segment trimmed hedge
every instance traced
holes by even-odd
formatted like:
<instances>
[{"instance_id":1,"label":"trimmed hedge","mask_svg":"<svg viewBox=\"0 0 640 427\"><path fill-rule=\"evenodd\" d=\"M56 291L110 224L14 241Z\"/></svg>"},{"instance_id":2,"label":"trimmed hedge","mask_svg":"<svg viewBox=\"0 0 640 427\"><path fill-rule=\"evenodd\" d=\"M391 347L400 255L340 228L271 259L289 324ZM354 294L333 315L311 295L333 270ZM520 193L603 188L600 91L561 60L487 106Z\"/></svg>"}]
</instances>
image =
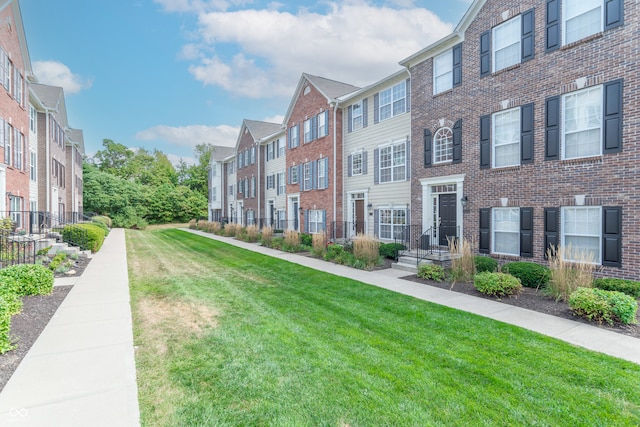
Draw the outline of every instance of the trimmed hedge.
<instances>
[{"instance_id":1,"label":"trimmed hedge","mask_svg":"<svg viewBox=\"0 0 640 427\"><path fill-rule=\"evenodd\" d=\"M47 295L52 293L54 281L54 274L47 268L42 265L32 264L23 264L7 267L0 270L0 281L4 281L5 279L9 279L13 281L17 284L16 291L20 296L35 295Z\"/></svg>"},{"instance_id":2,"label":"trimmed hedge","mask_svg":"<svg viewBox=\"0 0 640 427\"><path fill-rule=\"evenodd\" d=\"M519 279L506 273L482 272L474 275L474 286L481 293L498 297L507 296L518 294L521 290L522 286Z\"/></svg>"},{"instance_id":3,"label":"trimmed hedge","mask_svg":"<svg viewBox=\"0 0 640 427\"><path fill-rule=\"evenodd\" d=\"M380 243L379 254L384 257L391 259L396 259L399 251L406 249L404 245L397 243Z\"/></svg>"},{"instance_id":4,"label":"trimmed hedge","mask_svg":"<svg viewBox=\"0 0 640 427\"><path fill-rule=\"evenodd\" d=\"M477 273L486 272L497 272L498 264L496 260L490 257L486 256L482 256L478 255L479 256L474 256L474 261Z\"/></svg>"},{"instance_id":5,"label":"trimmed hedge","mask_svg":"<svg viewBox=\"0 0 640 427\"><path fill-rule=\"evenodd\" d=\"M110 230L109 229L107 225L102 222L98 221L92 221L90 224L100 227L104 232L106 237L108 235Z\"/></svg>"},{"instance_id":6,"label":"trimmed hedge","mask_svg":"<svg viewBox=\"0 0 640 427\"><path fill-rule=\"evenodd\" d=\"M433 280L439 282L445 280L445 273L443 267L438 265L430 264L420 264L418 268L417 276L423 279L429 280Z\"/></svg>"},{"instance_id":7,"label":"trimmed hedge","mask_svg":"<svg viewBox=\"0 0 640 427\"><path fill-rule=\"evenodd\" d=\"M616 321L627 324L637 323L636 316L638 305L637 301L632 297L621 292L604 290L595 288L579 288L570 295L568 302L570 309L579 316L584 317L590 320L600 322L605 321L611 325Z\"/></svg>"},{"instance_id":8,"label":"trimmed hedge","mask_svg":"<svg viewBox=\"0 0 640 427\"><path fill-rule=\"evenodd\" d=\"M599 289L611 291L617 291L633 297L636 299L640 299L640 282L622 279L610 278L598 278L593 281L593 286Z\"/></svg>"},{"instance_id":9,"label":"trimmed hedge","mask_svg":"<svg viewBox=\"0 0 640 427\"><path fill-rule=\"evenodd\" d=\"M546 284L550 279L550 270L548 267L532 262L513 262L502 265L501 271L509 274L519 279L524 287L537 288Z\"/></svg>"},{"instance_id":10,"label":"trimmed hedge","mask_svg":"<svg viewBox=\"0 0 640 427\"><path fill-rule=\"evenodd\" d=\"M81 244L80 247L83 250L90 250L95 253L101 248L105 238L105 232L101 227L92 223L84 223L80 224L70 225L65 226L62 233L63 241L72 241L79 242L81 231L77 230L80 228L86 230L87 234L87 240L86 244Z\"/></svg>"},{"instance_id":11,"label":"trimmed hedge","mask_svg":"<svg viewBox=\"0 0 640 427\"><path fill-rule=\"evenodd\" d=\"M107 216L100 215L91 217L92 222L93 221L100 222L104 224L108 227L111 228L112 224L112 219Z\"/></svg>"}]
</instances>

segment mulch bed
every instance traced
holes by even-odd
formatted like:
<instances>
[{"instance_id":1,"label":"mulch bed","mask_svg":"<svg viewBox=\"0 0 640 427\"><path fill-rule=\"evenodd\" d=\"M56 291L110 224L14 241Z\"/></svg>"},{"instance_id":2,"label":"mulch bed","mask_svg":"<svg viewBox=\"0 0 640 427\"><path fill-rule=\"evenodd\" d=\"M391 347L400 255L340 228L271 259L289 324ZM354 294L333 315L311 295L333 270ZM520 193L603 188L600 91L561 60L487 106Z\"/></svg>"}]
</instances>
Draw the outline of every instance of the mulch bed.
<instances>
[{"instance_id":1,"label":"mulch bed","mask_svg":"<svg viewBox=\"0 0 640 427\"><path fill-rule=\"evenodd\" d=\"M615 324L611 326L605 323L595 323L574 315L565 302L561 301L557 301L553 298L544 294L541 290L529 288L523 288L523 292L517 296L499 299L491 296L485 295L476 290L472 282L462 282L453 284L446 282L439 282L418 278L416 274L403 277L403 279L423 284L466 294L481 298L488 299L515 306L575 321L595 326L622 334L631 336L640 339L640 324L631 325L619 324ZM640 321L640 311L636 319Z\"/></svg>"},{"instance_id":2,"label":"mulch bed","mask_svg":"<svg viewBox=\"0 0 640 427\"><path fill-rule=\"evenodd\" d=\"M62 303L73 286L55 286L51 295L23 296L23 307L21 313L13 316L11 325L10 334L12 341L18 347L0 356L0 392L4 387L11 376ZM85 269L89 264L92 258L84 257L79 257L73 268L73 274L55 273L54 277L72 277L81 276Z\"/></svg>"}]
</instances>

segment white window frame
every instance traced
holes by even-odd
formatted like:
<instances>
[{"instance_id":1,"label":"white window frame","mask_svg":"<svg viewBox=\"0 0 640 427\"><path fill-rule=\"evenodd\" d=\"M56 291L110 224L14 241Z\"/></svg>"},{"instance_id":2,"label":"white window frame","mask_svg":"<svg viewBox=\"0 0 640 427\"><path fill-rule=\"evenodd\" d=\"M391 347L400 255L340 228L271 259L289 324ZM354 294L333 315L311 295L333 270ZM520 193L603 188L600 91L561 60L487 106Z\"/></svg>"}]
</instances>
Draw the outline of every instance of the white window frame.
<instances>
[{"instance_id":1,"label":"white window frame","mask_svg":"<svg viewBox=\"0 0 640 427\"><path fill-rule=\"evenodd\" d=\"M398 182L406 180L406 145L405 141L400 142L384 146L379 148L379 163L377 166L379 169L379 182L382 183ZM402 152L402 161L400 161L400 152Z\"/></svg>"},{"instance_id":2,"label":"white window frame","mask_svg":"<svg viewBox=\"0 0 640 427\"><path fill-rule=\"evenodd\" d=\"M278 139L277 142L278 157L281 157L285 155L285 149L286 145L284 139Z\"/></svg>"},{"instance_id":3,"label":"white window frame","mask_svg":"<svg viewBox=\"0 0 640 427\"><path fill-rule=\"evenodd\" d=\"M492 216L491 221L491 252L497 254L517 256L520 256L520 209L516 207L496 207L491 209ZM497 247L498 245L498 235L510 236L510 241L512 238L516 242L514 250L510 252L504 248ZM499 218L500 214L508 216L506 218Z\"/></svg>"},{"instance_id":4,"label":"white window frame","mask_svg":"<svg viewBox=\"0 0 640 427\"><path fill-rule=\"evenodd\" d=\"M564 94L562 98L562 159L569 159L598 156L602 154L603 106L603 86L599 85ZM587 132L598 135L598 140L597 149L581 154L569 156L567 146L567 135L584 133ZM599 121L599 125L597 127L590 123L584 123L582 128L575 130L569 130L567 108L567 100L576 96L577 103L575 102L577 109L586 110L586 115ZM582 100L578 100L580 96L593 93L594 98L599 100L599 105L590 105ZM575 120L578 123L580 120L589 122L589 117L582 116ZM589 114L595 108L598 114ZM587 144L578 144L577 147L583 147ZM586 138L578 138L583 141ZM576 126L581 125L576 122Z\"/></svg>"},{"instance_id":5,"label":"white window frame","mask_svg":"<svg viewBox=\"0 0 640 427\"><path fill-rule=\"evenodd\" d=\"M520 144L521 124L520 126L521 116L520 107L505 110L492 114L491 144L492 156L492 168L498 168L516 166L521 164ZM498 151L505 148L514 146L517 147L514 161L510 163L498 163L499 160ZM507 117L508 116L514 116L517 118L517 122L512 121L508 122L516 129L511 129L509 134L510 138L502 137L500 136L505 134L505 132L498 132L498 126L503 125L498 121L503 117Z\"/></svg>"},{"instance_id":6,"label":"white window frame","mask_svg":"<svg viewBox=\"0 0 640 427\"><path fill-rule=\"evenodd\" d=\"M352 176L358 175L362 175L363 173L363 153L362 151L359 151L352 153Z\"/></svg>"},{"instance_id":7,"label":"white window frame","mask_svg":"<svg viewBox=\"0 0 640 427\"><path fill-rule=\"evenodd\" d=\"M317 184L316 188L320 189L324 189L325 187L326 172L325 167L325 161L323 157L322 159L320 159L316 162L317 174Z\"/></svg>"},{"instance_id":8,"label":"white window frame","mask_svg":"<svg viewBox=\"0 0 640 427\"><path fill-rule=\"evenodd\" d=\"M433 139L433 163L447 163L452 161L453 157L453 130L447 126L439 128L434 134Z\"/></svg>"},{"instance_id":9,"label":"white window frame","mask_svg":"<svg viewBox=\"0 0 640 427\"><path fill-rule=\"evenodd\" d=\"M212 202L216 202L217 200L217 187L213 187L212 189L211 187L211 200Z\"/></svg>"},{"instance_id":10,"label":"white window frame","mask_svg":"<svg viewBox=\"0 0 640 427\"><path fill-rule=\"evenodd\" d=\"M5 143L4 147L5 151L5 163L10 166L12 165L12 142L14 138L14 132L13 127L9 123L5 121Z\"/></svg>"},{"instance_id":11,"label":"white window frame","mask_svg":"<svg viewBox=\"0 0 640 427\"><path fill-rule=\"evenodd\" d=\"M585 249L584 246L574 246L570 240L575 239L582 239L597 240L594 250L597 254L594 258L592 264L599 265L602 263L602 206L569 206L567 207L561 207L561 238L562 256L564 260L572 262L584 262L586 258L582 255ZM581 224L577 221L573 221L573 224L569 224L569 214L571 210L575 213L580 211L587 212L588 219L586 223L591 223L594 229L593 233L588 231L588 224ZM577 214L572 217L576 218ZM571 243L571 248L568 247Z\"/></svg>"},{"instance_id":12,"label":"white window frame","mask_svg":"<svg viewBox=\"0 0 640 427\"><path fill-rule=\"evenodd\" d=\"M312 132L312 119L308 119L303 122L304 136L304 143L308 143L311 142L313 137Z\"/></svg>"},{"instance_id":13,"label":"white window frame","mask_svg":"<svg viewBox=\"0 0 640 427\"><path fill-rule=\"evenodd\" d=\"M36 151L30 150L30 180L33 181L37 181L37 155Z\"/></svg>"},{"instance_id":14,"label":"white window frame","mask_svg":"<svg viewBox=\"0 0 640 427\"><path fill-rule=\"evenodd\" d=\"M29 127L32 132L36 133L37 131L37 114L36 110L33 106L29 106L30 125Z\"/></svg>"},{"instance_id":15,"label":"white window frame","mask_svg":"<svg viewBox=\"0 0 640 427\"><path fill-rule=\"evenodd\" d=\"M406 83L404 81L384 90L379 93L379 121L385 120L406 112Z\"/></svg>"},{"instance_id":16,"label":"white window frame","mask_svg":"<svg viewBox=\"0 0 640 427\"><path fill-rule=\"evenodd\" d=\"M492 71L496 72L521 62L521 45L522 33L521 14L495 26L492 30ZM508 51L506 50L517 52L517 55L509 55L511 61L507 62L506 60L498 63L498 54ZM500 36L504 37L505 39L501 38Z\"/></svg>"},{"instance_id":17,"label":"white window frame","mask_svg":"<svg viewBox=\"0 0 640 427\"><path fill-rule=\"evenodd\" d=\"M309 218L308 219L308 224L309 230L306 231L309 233L316 233L321 232L325 230L324 218L324 212L321 210L309 210L308 213Z\"/></svg>"},{"instance_id":18,"label":"white window frame","mask_svg":"<svg viewBox=\"0 0 640 427\"><path fill-rule=\"evenodd\" d=\"M295 165L291 167L291 184L299 184L299 178L298 174L299 166Z\"/></svg>"},{"instance_id":19,"label":"white window frame","mask_svg":"<svg viewBox=\"0 0 640 427\"><path fill-rule=\"evenodd\" d=\"M21 170L23 169L23 155L24 139L24 135L15 127L14 150L14 167Z\"/></svg>"},{"instance_id":20,"label":"white window frame","mask_svg":"<svg viewBox=\"0 0 640 427\"><path fill-rule=\"evenodd\" d=\"M562 37L563 45L570 44L603 31L604 27L604 2L601 0L591 0L594 6L589 9L585 10L589 5L590 0L580 0L576 2L580 4L579 8L584 10L573 10L569 3L573 0L563 0L561 9L562 11ZM597 12L592 14L592 17L597 16L599 19L599 25L595 31L589 32L588 26L586 30L582 25L582 31L578 31L578 35L570 38L569 37L568 25L570 20L584 20L592 12ZM600 3L596 6L595 6L596 2ZM595 10L599 8L599 12Z\"/></svg>"},{"instance_id":21,"label":"white window frame","mask_svg":"<svg viewBox=\"0 0 640 427\"><path fill-rule=\"evenodd\" d=\"M453 49L450 49L445 52L433 58L433 91L434 95L444 92L453 88Z\"/></svg>"},{"instance_id":22,"label":"white window frame","mask_svg":"<svg viewBox=\"0 0 640 427\"><path fill-rule=\"evenodd\" d=\"M251 179L251 185L250 183L251 189L251 197L254 198L256 197L256 186L257 186L256 182L256 178L254 175Z\"/></svg>"},{"instance_id":23,"label":"white window frame","mask_svg":"<svg viewBox=\"0 0 640 427\"><path fill-rule=\"evenodd\" d=\"M17 228L21 228L22 226L23 198L18 196L9 196L10 206L10 216L12 220Z\"/></svg>"},{"instance_id":24,"label":"white window frame","mask_svg":"<svg viewBox=\"0 0 640 427\"><path fill-rule=\"evenodd\" d=\"M274 148L275 142L274 142L267 144L267 150L266 157L266 161L270 161L270 160L274 159L274 153L275 149Z\"/></svg>"},{"instance_id":25,"label":"white window frame","mask_svg":"<svg viewBox=\"0 0 640 427\"><path fill-rule=\"evenodd\" d=\"M383 240L393 240L398 233L402 232L406 224L407 212L407 208L383 208L378 210L378 237ZM383 219L388 220L383 223Z\"/></svg>"},{"instance_id":26,"label":"white window frame","mask_svg":"<svg viewBox=\"0 0 640 427\"><path fill-rule=\"evenodd\" d=\"M297 147L298 147L300 142L299 139L299 126L295 125L297 126L292 126L290 129L290 136L291 146L292 148Z\"/></svg>"},{"instance_id":27,"label":"white window frame","mask_svg":"<svg viewBox=\"0 0 640 427\"><path fill-rule=\"evenodd\" d=\"M279 181L279 186L277 190L277 194L281 195L286 194L286 181L285 172L279 172L278 175L280 176Z\"/></svg>"},{"instance_id":28,"label":"white window frame","mask_svg":"<svg viewBox=\"0 0 640 427\"><path fill-rule=\"evenodd\" d=\"M362 100L357 102L352 105L351 113L351 117L352 121L351 126L352 131L353 131L363 128L363 104Z\"/></svg>"},{"instance_id":29,"label":"white window frame","mask_svg":"<svg viewBox=\"0 0 640 427\"><path fill-rule=\"evenodd\" d=\"M311 190L312 186L311 162L308 162L303 164L303 190L308 191L306 190Z\"/></svg>"},{"instance_id":30,"label":"white window frame","mask_svg":"<svg viewBox=\"0 0 640 427\"><path fill-rule=\"evenodd\" d=\"M326 121L326 117L325 112L321 112L317 117L317 132L318 138L328 135L328 129Z\"/></svg>"}]
</instances>

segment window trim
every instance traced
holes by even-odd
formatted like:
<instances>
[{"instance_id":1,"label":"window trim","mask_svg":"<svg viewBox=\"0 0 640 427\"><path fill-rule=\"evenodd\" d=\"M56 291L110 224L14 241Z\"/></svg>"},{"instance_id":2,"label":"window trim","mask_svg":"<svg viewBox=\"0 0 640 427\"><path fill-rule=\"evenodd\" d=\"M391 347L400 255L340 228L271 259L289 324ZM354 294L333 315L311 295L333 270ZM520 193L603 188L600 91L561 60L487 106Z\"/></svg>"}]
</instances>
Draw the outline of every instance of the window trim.
<instances>
[{"instance_id":1,"label":"window trim","mask_svg":"<svg viewBox=\"0 0 640 427\"><path fill-rule=\"evenodd\" d=\"M560 144L561 160L569 160L601 156L603 155L603 144L604 114L604 85L596 85L563 94L561 96L560 124L561 128L560 138L561 138ZM565 121L566 117L566 99L570 96L575 96L582 92L591 91L597 89L600 93L599 100L600 98L600 112L598 116L600 122L599 131L598 152L593 154L583 155L585 156L567 157L566 154L566 137L567 133L566 130L567 126ZM578 133L594 129L583 129L572 133Z\"/></svg>"},{"instance_id":2,"label":"window trim","mask_svg":"<svg viewBox=\"0 0 640 427\"><path fill-rule=\"evenodd\" d=\"M400 141L394 143L388 144L378 147L378 164L375 166L378 168L379 184L398 182L406 181L407 177L407 146L406 141ZM394 164L394 157L396 149L399 149L401 146L404 151L404 161L400 164ZM382 167L383 150L391 149L390 166ZM404 168L404 177L401 179L395 179L395 168ZM383 170L385 170L390 168L390 180L383 180Z\"/></svg>"},{"instance_id":3,"label":"window trim","mask_svg":"<svg viewBox=\"0 0 640 427\"><path fill-rule=\"evenodd\" d=\"M598 256L591 264L598 265L602 265L603 255L603 206L598 206L589 205L587 206L562 206L560 209L560 246L563 248L567 248L566 241L566 224L565 226L566 211L570 209L575 210L598 210L599 219L598 220L598 242L597 246ZM570 255L567 250L562 250L562 256L565 261L572 262L576 262L580 261L585 262L580 255L576 260L569 256ZM574 233L569 236L584 237L588 237L592 238L596 237L595 235L579 234Z\"/></svg>"},{"instance_id":4,"label":"window trim","mask_svg":"<svg viewBox=\"0 0 640 427\"><path fill-rule=\"evenodd\" d=\"M363 151L360 150L353 153L352 154L352 159L351 174L352 176L363 175ZM356 159L359 158L360 167L358 172L356 172Z\"/></svg>"},{"instance_id":5,"label":"window trim","mask_svg":"<svg viewBox=\"0 0 640 427\"><path fill-rule=\"evenodd\" d=\"M351 130L354 131L364 128L363 123L364 118L363 111L363 100L353 103L351 107ZM356 114L356 107L359 111L359 114ZM358 127L355 123L359 123ZM357 119L361 119L358 122Z\"/></svg>"},{"instance_id":6,"label":"window trim","mask_svg":"<svg viewBox=\"0 0 640 427\"><path fill-rule=\"evenodd\" d=\"M491 116L491 167L494 169L521 166L522 162L521 153L521 123L522 119L521 114L521 106L495 112ZM518 145L517 156L517 162L512 164L496 166L496 143L495 145L496 137L496 117L500 115L508 114L514 114L512 113L517 112L518 121L515 134L517 135L516 142L512 142L505 144L500 144L500 146L513 145Z\"/></svg>"},{"instance_id":7,"label":"window trim","mask_svg":"<svg viewBox=\"0 0 640 427\"><path fill-rule=\"evenodd\" d=\"M453 88L453 72L454 68L453 63L453 54L454 56L453 48L452 48L438 55L433 58L433 94L436 95L444 92ZM440 59L445 59L449 57L448 65L446 67L446 72L440 74L436 74L436 62ZM451 78L446 80L448 86L438 91L437 80L440 77L444 77L449 73Z\"/></svg>"},{"instance_id":8,"label":"window trim","mask_svg":"<svg viewBox=\"0 0 640 427\"><path fill-rule=\"evenodd\" d=\"M380 122L394 117L407 112L407 85L406 81L403 81L379 92L378 118ZM395 112L394 105L402 101L403 106L402 111ZM395 88L401 89L405 96L396 99L396 95ZM388 102L382 103L384 93L386 97L386 92L389 92ZM389 114L385 116L382 115L384 107L389 107Z\"/></svg>"},{"instance_id":9,"label":"window trim","mask_svg":"<svg viewBox=\"0 0 640 427\"><path fill-rule=\"evenodd\" d=\"M396 234L402 230L395 230L395 228L402 228L406 227L407 217L408 212L406 208L391 207L378 208L378 218L376 218L377 222L378 234L379 239L384 240L393 240ZM404 215L404 224L396 224L395 220L397 215L401 211ZM384 211L389 211L390 215L390 223L382 222L382 220ZM389 226L389 237L386 237L386 231L383 237L382 227L384 226Z\"/></svg>"},{"instance_id":10,"label":"window trim","mask_svg":"<svg viewBox=\"0 0 640 427\"><path fill-rule=\"evenodd\" d=\"M453 160L453 129L447 126L442 126L434 132L433 141L433 164L440 164L451 163ZM449 155L445 154L446 159L442 160L437 160L438 152L438 146L436 140L440 132L447 130L450 135L447 144L446 151Z\"/></svg>"},{"instance_id":11,"label":"window trim","mask_svg":"<svg viewBox=\"0 0 640 427\"><path fill-rule=\"evenodd\" d=\"M522 13L517 15L495 26L491 30L491 72L494 73L499 71L521 63L522 61L522 39L521 35L522 31ZM518 48L517 47L518 56L516 61L498 69L496 65L496 53L499 52L496 48L496 42L497 38L496 34L496 30L507 25L514 25L517 29L516 38L515 42L503 47L500 51L511 47L517 44ZM515 25L517 19L517 25Z\"/></svg>"},{"instance_id":12,"label":"window trim","mask_svg":"<svg viewBox=\"0 0 640 427\"><path fill-rule=\"evenodd\" d=\"M561 21L562 25L561 29L562 41L562 46L568 45L572 44L596 34L603 32L605 27L605 2L601 0L598 6L587 11L579 15L574 16L570 18L567 17L567 0L562 0L561 13L562 14ZM596 8L600 8L600 26L598 31L585 35L577 39L567 42L567 23L570 19L574 19L580 16L585 15L596 9Z\"/></svg>"},{"instance_id":13,"label":"window trim","mask_svg":"<svg viewBox=\"0 0 640 427\"><path fill-rule=\"evenodd\" d=\"M521 256L521 229L520 225L521 217L521 209L518 207L495 207L491 209L491 254L514 256ZM513 211L517 212L517 220L514 220L517 226L515 231L503 230L497 230L496 227L497 222L496 213L501 211ZM517 248L514 253L506 252L500 252L496 251L496 232L513 234L517 242Z\"/></svg>"}]
</instances>

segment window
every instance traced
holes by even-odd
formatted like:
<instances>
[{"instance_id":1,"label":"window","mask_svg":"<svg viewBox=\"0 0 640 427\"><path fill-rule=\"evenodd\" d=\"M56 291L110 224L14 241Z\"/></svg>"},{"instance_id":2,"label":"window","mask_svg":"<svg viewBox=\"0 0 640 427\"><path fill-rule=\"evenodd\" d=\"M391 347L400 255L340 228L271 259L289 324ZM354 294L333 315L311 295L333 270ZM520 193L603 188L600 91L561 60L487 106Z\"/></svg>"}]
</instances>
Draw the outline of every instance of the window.
<instances>
[{"instance_id":1,"label":"window","mask_svg":"<svg viewBox=\"0 0 640 427\"><path fill-rule=\"evenodd\" d=\"M434 95L450 89L453 87L453 50L448 50L448 51L435 57L433 61L433 75Z\"/></svg>"},{"instance_id":2,"label":"window","mask_svg":"<svg viewBox=\"0 0 640 427\"><path fill-rule=\"evenodd\" d=\"M493 150L493 167L497 168L518 165L520 164L520 108L512 109L493 114L493 142L492 146Z\"/></svg>"},{"instance_id":3,"label":"window","mask_svg":"<svg viewBox=\"0 0 640 427\"><path fill-rule=\"evenodd\" d=\"M564 44L569 44L593 34L597 33L603 30L603 13L602 0L565 0L564 5Z\"/></svg>"},{"instance_id":4,"label":"window","mask_svg":"<svg viewBox=\"0 0 640 427\"><path fill-rule=\"evenodd\" d=\"M437 130L435 134L433 139L434 149L434 163L439 163L451 161L453 157L453 130L447 127L444 127Z\"/></svg>"},{"instance_id":5,"label":"window","mask_svg":"<svg viewBox=\"0 0 640 427\"><path fill-rule=\"evenodd\" d=\"M361 175L363 172L363 152L360 151L352 154L352 175Z\"/></svg>"},{"instance_id":6,"label":"window","mask_svg":"<svg viewBox=\"0 0 640 427\"><path fill-rule=\"evenodd\" d=\"M234 173L234 171L235 163L232 161L228 163L228 175L230 175Z\"/></svg>"},{"instance_id":7,"label":"window","mask_svg":"<svg viewBox=\"0 0 640 427\"><path fill-rule=\"evenodd\" d=\"M255 164L256 160L256 147L254 146L252 146L250 150L250 162L251 164Z\"/></svg>"},{"instance_id":8,"label":"window","mask_svg":"<svg viewBox=\"0 0 640 427\"><path fill-rule=\"evenodd\" d=\"M33 181L37 181L37 156L35 151L30 151L30 180Z\"/></svg>"},{"instance_id":9,"label":"window","mask_svg":"<svg viewBox=\"0 0 640 427\"><path fill-rule=\"evenodd\" d=\"M389 182L402 181L406 179L406 145L404 141L390 146L383 147L379 149L379 175L381 183Z\"/></svg>"},{"instance_id":10,"label":"window","mask_svg":"<svg viewBox=\"0 0 640 427\"><path fill-rule=\"evenodd\" d=\"M278 184L277 191L277 195L281 195L286 193L286 187L285 174L284 172L280 172L277 176L277 186Z\"/></svg>"},{"instance_id":11,"label":"window","mask_svg":"<svg viewBox=\"0 0 640 427\"><path fill-rule=\"evenodd\" d=\"M284 156L285 152L285 141L283 140L278 139L277 141L278 157L280 157Z\"/></svg>"},{"instance_id":12,"label":"window","mask_svg":"<svg viewBox=\"0 0 640 427\"><path fill-rule=\"evenodd\" d=\"M251 178L251 197L256 197L256 178L255 176Z\"/></svg>"},{"instance_id":13,"label":"window","mask_svg":"<svg viewBox=\"0 0 640 427\"><path fill-rule=\"evenodd\" d=\"M324 158L317 161L317 188L322 189L327 188L327 168L328 158Z\"/></svg>"},{"instance_id":14,"label":"window","mask_svg":"<svg viewBox=\"0 0 640 427\"><path fill-rule=\"evenodd\" d=\"M211 165L211 175L212 177L216 177L217 175L217 163L216 165L215 163Z\"/></svg>"},{"instance_id":15,"label":"window","mask_svg":"<svg viewBox=\"0 0 640 427\"><path fill-rule=\"evenodd\" d=\"M309 162L303 165L303 190L311 190L312 188L312 164L313 163Z\"/></svg>"},{"instance_id":16,"label":"window","mask_svg":"<svg viewBox=\"0 0 640 427\"><path fill-rule=\"evenodd\" d=\"M328 126L327 122L328 116L328 111L324 111L317 116L317 119L318 137L328 136Z\"/></svg>"},{"instance_id":17,"label":"window","mask_svg":"<svg viewBox=\"0 0 640 427\"><path fill-rule=\"evenodd\" d=\"M292 166L290 169L290 183L293 184L297 184L299 183L299 179L298 174L299 166Z\"/></svg>"},{"instance_id":18,"label":"window","mask_svg":"<svg viewBox=\"0 0 640 427\"><path fill-rule=\"evenodd\" d=\"M255 225L255 211L253 210L248 210L246 216L247 214L247 225Z\"/></svg>"},{"instance_id":19,"label":"window","mask_svg":"<svg viewBox=\"0 0 640 427\"><path fill-rule=\"evenodd\" d=\"M304 127L304 142L307 143L312 141L313 139L312 124L312 119L307 119L309 120L305 120L303 125Z\"/></svg>"},{"instance_id":20,"label":"window","mask_svg":"<svg viewBox=\"0 0 640 427\"><path fill-rule=\"evenodd\" d=\"M214 186L211 190L211 201L213 202L217 201L217 188L215 187Z\"/></svg>"},{"instance_id":21,"label":"window","mask_svg":"<svg viewBox=\"0 0 640 427\"><path fill-rule=\"evenodd\" d=\"M5 138L4 144L5 152L5 162L7 165L11 165L12 155L12 149L11 151L13 136L14 138L14 132L13 128L7 121L4 122L5 126L4 136Z\"/></svg>"},{"instance_id":22,"label":"window","mask_svg":"<svg viewBox=\"0 0 640 427\"><path fill-rule=\"evenodd\" d=\"M286 228L286 211L283 209L277 211L277 215L278 221L276 227L276 228L281 230Z\"/></svg>"},{"instance_id":23,"label":"window","mask_svg":"<svg viewBox=\"0 0 640 427\"><path fill-rule=\"evenodd\" d=\"M229 195L232 196L234 195L234 185L232 184L230 185L229 186Z\"/></svg>"},{"instance_id":24,"label":"window","mask_svg":"<svg viewBox=\"0 0 640 427\"><path fill-rule=\"evenodd\" d=\"M397 235L403 231L406 224L406 209L379 209L379 238L384 239L394 239Z\"/></svg>"},{"instance_id":25,"label":"window","mask_svg":"<svg viewBox=\"0 0 640 427\"><path fill-rule=\"evenodd\" d=\"M299 145L299 125L298 127L297 125L290 128L289 131L290 144L290 148L298 147Z\"/></svg>"},{"instance_id":26,"label":"window","mask_svg":"<svg viewBox=\"0 0 640 427\"><path fill-rule=\"evenodd\" d=\"M244 192L244 182L243 180L239 180L237 186L238 195L239 194L243 194Z\"/></svg>"},{"instance_id":27,"label":"window","mask_svg":"<svg viewBox=\"0 0 640 427\"><path fill-rule=\"evenodd\" d=\"M521 51L520 47L521 37L521 20L519 15L493 28L493 71L495 72L521 62Z\"/></svg>"},{"instance_id":28,"label":"window","mask_svg":"<svg viewBox=\"0 0 640 427\"><path fill-rule=\"evenodd\" d=\"M4 86L6 90L8 90L7 79L7 75L9 67L9 59L7 53L0 47L0 85Z\"/></svg>"},{"instance_id":29,"label":"window","mask_svg":"<svg viewBox=\"0 0 640 427\"><path fill-rule=\"evenodd\" d=\"M392 87L380 92L379 97L379 120L381 121L402 113L406 112L406 82L402 82Z\"/></svg>"},{"instance_id":30,"label":"window","mask_svg":"<svg viewBox=\"0 0 640 427\"><path fill-rule=\"evenodd\" d=\"M23 200L21 197L11 196L10 199L10 215L12 220L16 225L17 229L22 227L22 206Z\"/></svg>"},{"instance_id":31,"label":"window","mask_svg":"<svg viewBox=\"0 0 640 427\"><path fill-rule=\"evenodd\" d=\"M267 150L266 161L270 161L270 160L274 159L274 150L275 142L273 142L268 144L267 145Z\"/></svg>"},{"instance_id":32,"label":"window","mask_svg":"<svg viewBox=\"0 0 640 427\"><path fill-rule=\"evenodd\" d=\"M32 106L29 107L29 112L30 120L29 125L30 131L35 132L37 132L37 113L34 107Z\"/></svg>"},{"instance_id":33,"label":"window","mask_svg":"<svg viewBox=\"0 0 640 427\"><path fill-rule=\"evenodd\" d=\"M492 230L493 234L492 239L493 244L492 253L520 256L520 208L492 208Z\"/></svg>"},{"instance_id":34,"label":"window","mask_svg":"<svg viewBox=\"0 0 640 427\"><path fill-rule=\"evenodd\" d=\"M276 188L275 187L275 176L273 173L272 175L268 175L267 178L266 186L267 190Z\"/></svg>"},{"instance_id":35,"label":"window","mask_svg":"<svg viewBox=\"0 0 640 427\"><path fill-rule=\"evenodd\" d=\"M601 244L601 233L603 228L602 221L602 209L598 206L577 206L573 207L563 207L561 211L561 221L562 239L561 244L563 248L563 259L570 261L584 261L599 264L601 263L601 256L600 252Z\"/></svg>"},{"instance_id":36,"label":"window","mask_svg":"<svg viewBox=\"0 0 640 427\"><path fill-rule=\"evenodd\" d=\"M362 100L352 105L351 109L352 113L351 122L351 126L352 130L356 130L363 127L363 113Z\"/></svg>"},{"instance_id":37,"label":"window","mask_svg":"<svg viewBox=\"0 0 640 427\"><path fill-rule=\"evenodd\" d=\"M15 88L14 89L14 97L17 102L21 107L23 104L23 78L18 69L19 68L15 68L15 79L14 84Z\"/></svg>"},{"instance_id":38,"label":"window","mask_svg":"<svg viewBox=\"0 0 640 427\"><path fill-rule=\"evenodd\" d=\"M307 233L316 233L321 232L325 230L325 210L308 210L308 228Z\"/></svg>"},{"instance_id":39,"label":"window","mask_svg":"<svg viewBox=\"0 0 640 427\"><path fill-rule=\"evenodd\" d=\"M23 152L24 138L23 134L19 132L20 131L15 127L14 150L14 166L18 169L23 169Z\"/></svg>"},{"instance_id":40,"label":"window","mask_svg":"<svg viewBox=\"0 0 640 427\"><path fill-rule=\"evenodd\" d=\"M601 137L602 133L601 129L602 125L602 86L597 86L568 94L563 96L563 129L564 131L563 158L567 159L592 156L601 154L602 146Z\"/></svg>"}]
</instances>

